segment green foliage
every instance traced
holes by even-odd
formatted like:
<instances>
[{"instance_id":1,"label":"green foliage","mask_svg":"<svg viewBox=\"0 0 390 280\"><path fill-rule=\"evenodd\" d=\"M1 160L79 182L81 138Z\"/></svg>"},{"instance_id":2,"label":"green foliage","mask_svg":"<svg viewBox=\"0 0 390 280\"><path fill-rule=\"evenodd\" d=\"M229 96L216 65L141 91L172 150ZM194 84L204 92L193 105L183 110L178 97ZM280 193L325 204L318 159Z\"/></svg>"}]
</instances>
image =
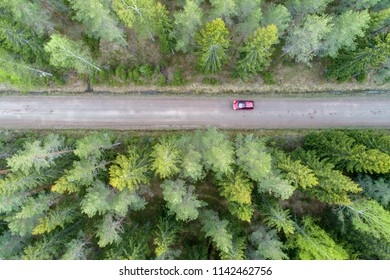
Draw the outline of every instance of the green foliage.
<instances>
[{"instance_id":1,"label":"green foliage","mask_svg":"<svg viewBox=\"0 0 390 280\"><path fill-rule=\"evenodd\" d=\"M277 232L282 232L287 236L291 236L295 231L295 224L291 219L290 214L290 210L288 209L283 209L278 205L268 205L264 210L264 221L268 226L273 228L274 227L279 231Z\"/></svg>"},{"instance_id":2,"label":"green foliage","mask_svg":"<svg viewBox=\"0 0 390 280\"><path fill-rule=\"evenodd\" d=\"M127 157L123 155L118 155L116 159L109 169L110 177L110 185L122 191L123 189L128 188L129 190L133 190L139 188L140 184L147 184L149 181L149 175L150 171L149 162L149 158L141 151L137 151L134 147L133 149L129 149Z\"/></svg>"},{"instance_id":3,"label":"green foliage","mask_svg":"<svg viewBox=\"0 0 390 280\"><path fill-rule=\"evenodd\" d=\"M322 131L324 132L311 133L306 136L304 142L304 147L307 149L311 149L315 150L320 158L326 158L338 168L344 169L349 172L360 172L372 174L375 173L387 173L390 169L390 156L376 149L367 149L364 145L356 144L354 139L341 131Z\"/></svg>"},{"instance_id":4,"label":"green foliage","mask_svg":"<svg viewBox=\"0 0 390 280\"><path fill-rule=\"evenodd\" d=\"M184 52L184 53L192 51L195 45L194 42L194 37L196 32L202 23L203 11L194 0L187 0L183 10L174 14L174 29L172 35L176 40L176 50Z\"/></svg>"},{"instance_id":5,"label":"green foliage","mask_svg":"<svg viewBox=\"0 0 390 280\"><path fill-rule=\"evenodd\" d=\"M384 9L377 12L371 12L370 15L370 30L375 33L379 32L382 33L388 33L390 30L389 23L390 25L390 8L386 8L388 9Z\"/></svg>"},{"instance_id":6,"label":"green foliage","mask_svg":"<svg viewBox=\"0 0 390 280\"><path fill-rule=\"evenodd\" d=\"M311 217L305 216L302 221L302 225L297 233L289 240L288 245L290 248L294 248L297 250L296 257L302 260L345 260L349 258L349 254L344 248L339 245L330 237L328 233L315 224L314 220Z\"/></svg>"},{"instance_id":7,"label":"green foliage","mask_svg":"<svg viewBox=\"0 0 390 280\"><path fill-rule=\"evenodd\" d=\"M260 27L254 32L253 36L248 36L247 40L244 46L239 49L240 54L240 58L237 63L236 69L237 75L244 79L251 78L256 74L262 72L265 68L269 66L270 62L270 58L272 54L273 50L272 46L277 43L278 39L277 35L278 31L276 26L272 24L266 27Z\"/></svg>"},{"instance_id":8,"label":"green foliage","mask_svg":"<svg viewBox=\"0 0 390 280\"><path fill-rule=\"evenodd\" d=\"M163 179L170 177L180 172L179 165L181 162L181 156L180 152L177 147L176 143L172 140L165 138L164 139L155 145L154 144L153 150L151 154L151 157L153 160L151 167L151 169Z\"/></svg>"},{"instance_id":9,"label":"green foliage","mask_svg":"<svg viewBox=\"0 0 390 280\"><path fill-rule=\"evenodd\" d=\"M295 188L299 187L305 190L305 189L312 188L318 185L318 180L314 172L308 167L302 164L300 160L293 161L289 156L281 155L278 160L277 165L278 168L283 171L285 177L292 182Z\"/></svg>"},{"instance_id":10,"label":"green foliage","mask_svg":"<svg viewBox=\"0 0 390 280\"><path fill-rule=\"evenodd\" d=\"M101 69L93 64L92 59L90 52L87 48L83 46L81 42L71 40L62 35L53 34L49 42L45 44L44 49L49 54L50 58L50 64L55 67L60 68L69 69L73 69L80 73L89 73L92 69L99 71Z\"/></svg>"},{"instance_id":11,"label":"green foliage","mask_svg":"<svg viewBox=\"0 0 390 280\"><path fill-rule=\"evenodd\" d=\"M233 238L232 234L228 232L227 228L228 222L227 220L220 220L217 213L212 210L204 210L201 216L202 231L205 232L206 237L211 237L211 238L215 244L216 248L220 251L227 253L233 249L233 245L232 242Z\"/></svg>"},{"instance_id":12,"label":"green foliage","mask_svg":"<svg viewBox=\"0 0 390 280\"><path fill-rule=\"evenodd\" d=\"M210 129L202 133L200 132L194 137L200 138L201 150L205 168L214 172L219 175L227 174L232 171L232 165L234 161L234 149L231 142L227 138L226 134L220 132L215 129Z\"/></svg>"},{"instance_id":13,"label":"green foliage","mask_svg":"<svg viewBox=\"0 0 390 280\"><path fill-rule=\"evenodd\" d=\"M170 246L174 245L175 240L176 242L178 231L178 227L170 220L166 218L161 218L158 223L156 229L154 232L155 237L152 244L156 245L155 252L157 258L161 259L165 259L169 257L170 251L171 251Z\"/></svg>"},{"instance_id":14,"label":"green foliage","mask_svg":"<svg viewBox=\"0 0 390 280\"><path fill-rule=\"evenodd\" d=\"M64 254L61 259L64 260L87 260L87 256L90 251L91 251L87 246L88 242L85 240L85 236L81 231L78 238L73 239L68 243L66 245L66 250Z\"/></svg>"},{"instance_id":15,"label":"green foliage","mask_svg":"<svg viewBox=\"0 0 390 280\"><path fill-rule=\"evenodd\" d=\"M43 142L38 140L31 143L27 141L24 145L24 150L19 152L12 157L7 159L7 163L14 173L19 171L25 174L29 173L31 169L40 172L45 169L48 168L54 164L54 160L65 153L70 151L63 151L64 144L63 139L57 135L50 134L45 138Z\"/></svg>"},{"instance_id":16,"label":"green foliage","mask_svg":"<svg viewBox=\"0 0 390 280\"><path fill-rule=\"evenodd\" d=\"M286 247L279 239L276 230L270 230L263 226L261 226L250 234L249 238L251 246L251 248L249 251L249 259L258 260L281 260L288 259L287 255L284 251Z\"/></svg>"},{"instance_id":17,"label":"green foliage","mask_svg":"<svg viewBox=\"0 0 390 280\"><path fill-rule=\"evenodd\" d=\"M265 12L261 21L262 25L263 26L276 25L278 32L278 36L281 37L285 32L289 25L292 20L291 14L290 13L286 7L281 4L277 4L271 3L267 8L266 12Z\"/></svg>"},{"instance_id":18,"label":"green foliage","mask_svg":"<svg viewBox=\"0 0 390 280\"><path fill-rule=\"evenodd\" d=\"M186 82L185 77L183 75L183 70L179 69L175 69L173 73L172 79L173 80L169 83L176 86L184 85Z\"/></svg>"},{"instance_id":19,"label":"green foliage","mask_svg":"<svg viewBox=\"0 0 390 280\"><path fill-rule=\"evenodd\" d=\"M9 196L13 196L17 197L17 193L23 196L23 191L30 190L36 188L41 185L44 181L41 174L35 173L32 172L28 174L21 173L15 172L17 173L10 173L4 178L0 180L0 195ZM0 203L1 206L5 206L6 204Z\"/></svg>"},{"instance_id":20,"label":"green foliage","mask_svg":"<svg viewBox=\"0 0 390 280\"><path fill-rule=\"evenodd\" d=\"M43 51L42 42L35 34L19 24L15 22L13 18L5 17L0 20L0 41L2 48L11 53L18 59L27 63L46 62L45 52Z\"/></svg>"},{"instance_id":21,"label":"green foliage","mask_svg":"<svg viewBox=\"0 0 390 280\"><path fill-rule=\"evenodd\" d=\"M23 254L22 259L25 260L51 260L55 258L57 246L55 246L54 241L49 238L44 238L39 240L34 243L27 246L23 249Z\"/></svg>"},{"instance_id":22,"label":"green foliage","mask_svg":"<svg viewBox=\"0 0 390 280\"><path fill-rule=\"evenodd\" d=\"M223 20L229 24L231 23L231 18L237 14L237 4L235 0L210 0L210 4L212 5L211 17L214 18L222 18Z\"/></svg>"},{"instance_id":23,"label":"green foliage","mask_svg":"<svg viewBox=\"0 0 390 280\"><path fill-rule=\"evenodd\" d=\"M341 8L348 9L358 10L367 9L376 5L377 3L381 1L382 0L341 0L340 3Z\"/></svg>"},{"instance_id":24,"label":"green foliage","mask_svg":"<svg viewBox=\"0 0 390 280\"><path fill-rule=\"evenodd\" d=\"M48 233L52 231L58 227L64 228L66 224L71 223L77 216L76 207L73 205L62 205L55 208L49 211L46 216L39 219L38 225L34 228L32 233L35 235L46 233Z\"/></svg>"},{"instance_id":25,"label":"green foliage","mask_svg":"<svg viewBox=\"0 0 390 280\"><path fill-rule=\"evenodd\" d=\"M222 251L220 252L220 256L222 260L244 260L245 258L246 243L245 238L234 238L232 241L232 247L228 252Z\"/></svg>"},{"instance_id":26,"label":"green foliage","mask_svg":"<svg viewBox=\"0 0 390 280\"><path fill-rule=\"evenodd\" d=\"M230 45L229 31L226 27L224 21L218 18L206 24L195 36L196 43L198 47L197 54L197 64L199 68L204 74L220 72L221 66L227 62L228 57L226 51Z\"/></svg>"},{"instance_id":27,"label":"green foliage","mask_svg":"<svg viewBox=\"0 0 390 280\"><path fill-rule=\"evenodd\" d=\"M13 235L10 231L5 231L0 237L0 260L15 260L20 258L20 256L18 256L19 252L21 251L25 244L28 240L25 238L21 237L17 235Z\"/></svg>"},{"instance_id":28,"label":"green foliage","mask_svg":"<svg viewBox=\"0 0 390 280\"><path fill-rule=\"evenodd\" d=\"M219 183L221 187L221 195L226 198L230 202L235 202L245 204L251 204L251 195L253 187L253 184L246 178L242 172L237 172L235 175L231 175L224 179Z\"/></svg>"},{"instance_id":29,"label":"green foliage","mask_svg":"<svg viewBox=\"0 0 390 280\"><path fill-rule=\"evenodd\" d=\"M236 7L237 13L238 22L236 26L237 30L240 34L251 34L259 27L259 23L262 18L262 12L261 8L262 0L241 0L236 2L237 8Z\"/></svg>"},{"instance_id":30,"label":"green foliage","mask_svg":"<svg viewBox=\"0 0 390 280\"><path fill-rule=\"evenodd\" d=\"M250 204L241 203L233 202L229 202L228 205L228 209L230 213L234 216L235 216L241 221L247 222L250 223L254 213L254 209L252 205Z\"/></svg>"},{"instance_id":31,"label":"green foliage","mask_svg":"<svg viewBox=\"0 0 390 280\"><path fill-rule=\"evenodd\" d=\"M97 227L96 235L99 239L98 244L100 247L104 247L110 244L115 243L119 243L121 240L120 232L121 234L123 231L122 223L122 219L120 219L114 215L109 213L104 216L102 221Z\"/></svg>"},{"instance_id":32,"label":"green foliage","mask_svg":"<svg viewBox=\"0 0 390 280\"><path fill-rule=\"evenodd\" d=\"M379 178L375 180L373 180L370 176L366 175L364 177L360 178L359 177L358 184L363 187L363 193L370 198L374 199L376 201L382 205L385 209L389 210L390 208L390 181L385 179L386 178Z\"/></svg>"},{"instance_id":33,"label":"green foliage","mask_svg":"<svg viewBox=\"0 0 390 280\"><path fill-rule=\"evenodd\" d=\"M274 173L265 177L261 180L259 182L257 186L258 193L263 194L268 194L280 199L284 200L287 199L292 196L292 195L296 188L290 184L289 180L283 179L280 174Z\"/></svg>"},{"instance_id":34,"label":"green foliage","mask_svg":"<svg viewBox=\"0 0 390 280\"><path fill-rule=\"evenodd\" d=\"M86 32L93 37L102 39L111 42L115 42L121 45L126 45L126 40L125 42L123 31L117 27L117 24L110 14L110 10L107 1L97 0L69 0L72 7L75 11L75 19L83 23L86 27Z\"/></svg>"},{"instance_id":35,"label":"green foliage","mask_svg":"<svg viewBox=\"0 0 390 280\"><path fill-rule=\"evenodd\" d=\"M381 73L387 73L386 71L388 67L388 58L390 55L390 34L379 34L374 37L369 38L359 45L357 49L352 51L341 51L337 57L332 61L327 70L326 74L328 78L340 81L346 81L353 77L359 77L364 76L370 73L381 75ZM387 77L384 77L383 82L387 82Z\"/></svg>"},{"instance_id":36,"label":"green foliage","mask_svg":"<svg viewBox=\"0 0 390 280\"><path fill-rule=\"evenodd\" d=\"M342 14L338 16L334 17L331 23L332 27L328 34L324 38L324 42L321 47L321 51L322 55L327 55L334 58L337 57L338 52L340 49L349 50L347 49L353 50L357 47L355 41L357 37L364 37L364 30L368 28L370 17L366 10L359 12L347 11Z\"/></svg>"},{"instance_id":37,"label":"green foliage","mask_svg":"<svg viewBox=\"0 0 390 280\"><path fill-rule=\"evenodd\" d=\"M380 204L373 200L360 199L362 200L355 201L351 206L342 207L342 210L347 217L351 220L351 223L354 229L358 231L366 234L372 237L385 240L389 245L390 241L390 212L385 210Z\"/></svg>"},{"instance_id":38,"label":"green foliage","mask_svg":"<svg viewBox=\"0 0 390 280\"><path fill-rule=\"evenodd\" d=\"M153 36L156 32L156 14L157 8L155 0L113 0L113 8L117 14L120 19L130 28L136 31L138 35L142 38L148 36L154 41L154 37Z\"/></svg>"},{"instance_id":39,"label":"green foliage","mask_svg":"<svg viewBox=\"0 0 390 280\"><path fill-rule=\"evenodd\" d=\"M84 137L81 139L76 141L76 148L73 153L83 160L88 160L99 159L102 155L102 151L112 148L112 142L109 134L105 133L94 133Z\"/></svg>"},{"instance_id":40,"label":"green foliage","mask_svg":"<svg viewBox=\"0 0 390 280\"><path fill-rule=\"evenodd\" d=\"M310 60L314 57L322 45L322 41L331 29L330 22L330 18L327 16L320 16L315 14L306 16L302 24L294 26L287 36L285 45L282 50L286 53L297 62L302 62L310 65Z\"/></svg>"},{"instance_id":41,"label":"green foliage","mask_svg":"<svg viewBox=\"0 0 390 280\"><path fill-rule=\"evenodd\" d=\"M334 0L290 0L288 1L287 1L286 5L290 11L294 16L303 16L307 14L318 14L324 11L328 4Z\"/></svg>"},{"instance_id":42,"label":"green foliage","mask_svg":"<svg viewBox=\"0 0 390 280\"><path fill-rule=\"evenodd\" d=\"M197 199L197 195L194 193L195 187L191 185L186 185L184 181L179 179L175 181L168 180L163 182L161 186L163 193L164 200L167 202L167 206L170 211L176 215L176 220L181 221L189 221L197 219L199 212L198 208L199 208L205 205L205 203Z\"/></svg>"},{"instance_id":43,"label":"green foliage","mask_svg":"<svg viewBox=\"0 0 390 280\"><path fill-rule=\"evenodd\" d=\"M39 85L44 83L48 78L53 76L52 74L39 69L34 66L27 64L23 61L17 59L12 55L2 48L0 46L0 82L6 85L12 85L23 90L26 90L33 87L35 85Z\"/></svg>"},{"instance_id":44,"label":"green foliage","mask_svg":"<svg viewBox=\"0 0 390 280\"><path fill-rule=\"evenodd\" d=\"M298 156L300 160L311 169L312 169L318 180L318 186L307 190L305 192L322 202L325 202L331 204L351 204L351 199L347 196L351 193L358 193L362 191L362 189L348 177L344 176L340 171L334 169L334 165L325 161L327 160L319 160L315 152L311 151L305 152L301 151Z\"/></svg>"},{"instance_id":45,"label":"green foliage","mask_svg":"<svg viewBox=\"0 0 390 280\"><path fill-rule=\"evenodd\" d=\"M348 136L352 137L356 142L356 143L365 145L367 148L372 149L377 149L384 153L386 153L390 155L390 135L389 135L376 131L360 129L361 130L351 130L346 132Z\"/></svg>"},{"instance_id":46,"label":"green foliage","mask_svg":"<svg viewBox=\"0 0 390 280\"><path fill-rule=\"evenodd\" d=\"M2 0L0 3L0 7L11 13L14 20L19 23L26 26L32 30L40 36L54 31L54 25L47 10L43 9L38 1L33 2L26 0Z\"/></svg>"}]
</instances>

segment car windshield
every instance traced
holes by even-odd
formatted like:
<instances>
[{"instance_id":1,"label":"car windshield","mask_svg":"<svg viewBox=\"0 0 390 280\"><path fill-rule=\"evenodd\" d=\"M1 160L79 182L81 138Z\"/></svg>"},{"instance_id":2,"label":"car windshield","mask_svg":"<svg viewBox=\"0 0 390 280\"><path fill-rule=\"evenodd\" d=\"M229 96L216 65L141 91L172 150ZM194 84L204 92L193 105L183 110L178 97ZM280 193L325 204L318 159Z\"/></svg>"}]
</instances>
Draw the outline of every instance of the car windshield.
<instances>
[{"instance_id":1,"label":"car windshield","mask_svg":"<svg viewBox=\"0 0 390 280\"><path fill-rule=\"evenodd\" d=\"M239 108L244 108L245 106L245 102L239 102L238 105Z\"/></svg>"}]
</instances>

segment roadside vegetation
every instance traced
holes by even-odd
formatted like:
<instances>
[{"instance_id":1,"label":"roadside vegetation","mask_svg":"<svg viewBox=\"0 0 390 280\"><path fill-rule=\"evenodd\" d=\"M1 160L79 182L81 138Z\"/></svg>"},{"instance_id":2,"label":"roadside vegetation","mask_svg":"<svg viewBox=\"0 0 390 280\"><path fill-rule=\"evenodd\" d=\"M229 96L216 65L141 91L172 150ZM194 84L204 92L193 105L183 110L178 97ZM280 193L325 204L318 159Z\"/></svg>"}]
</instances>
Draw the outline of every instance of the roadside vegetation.
<instances>
[{"instance_id":1,"label":"roadside vegetation","mask_svg":"<svg viewBox=\"0 0 390 280\"><path fill-rule=\"evenodd\" d=\"M215 86L227 84L252 85L256 87L267 85L285 85L286 80L298 82L303 88L314 84L367 81L371 86L389 83L390 43L390 10L387 0L338 0L295 1L237 0L111 0L3 0L0 4L0 83L10 88L26 90L39 87L69 86L82 84L86 91L92 91L95 86L123 87L130 86L182 86L194 83Z\"/></svg>"},{"instance_id":2,"label":"roadside vegetation","mask_svg":"<svg viewBox=\"0 0 390 280\"><path fill-rule=\"evenodd\" d=\"M43 132L2 130L0 136L0 259L253 259L390 259L390 136L388 130L332 130L287 132L271 131L226 132L213 129L195 131L150 133L97 131Z\"/></svg>"}]
</instances>

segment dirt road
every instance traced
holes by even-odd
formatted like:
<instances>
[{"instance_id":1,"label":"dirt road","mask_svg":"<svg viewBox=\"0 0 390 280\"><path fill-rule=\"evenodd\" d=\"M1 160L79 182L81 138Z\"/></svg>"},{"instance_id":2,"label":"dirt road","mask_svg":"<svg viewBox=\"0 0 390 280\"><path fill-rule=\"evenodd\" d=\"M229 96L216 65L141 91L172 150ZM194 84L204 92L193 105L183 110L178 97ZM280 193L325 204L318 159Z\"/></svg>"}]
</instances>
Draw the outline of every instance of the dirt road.
<instances>
[{"instance_id":1,"label":"dirt road","mask_svg":"<svg viewBox=\"0 0 390 280\"><path fill-rule=\"evenodd\" d=\"M375 127L390 128L390 98L386 97L342 98L313 98L309 99L297 98L282 99L276 98L255 98L255 111L233 111L232 106L233 98L170 97L149 96L145 97L81 97L77 96L51 97L40 96L34 97L25 97L0 97L0 128L32 128L36 129L51 128L84 128L95 129L99 128L116 129L160 129L164 128L175 129L210 127L229 128L325 128L348 127Z\"/></svg>"}]
</instances>

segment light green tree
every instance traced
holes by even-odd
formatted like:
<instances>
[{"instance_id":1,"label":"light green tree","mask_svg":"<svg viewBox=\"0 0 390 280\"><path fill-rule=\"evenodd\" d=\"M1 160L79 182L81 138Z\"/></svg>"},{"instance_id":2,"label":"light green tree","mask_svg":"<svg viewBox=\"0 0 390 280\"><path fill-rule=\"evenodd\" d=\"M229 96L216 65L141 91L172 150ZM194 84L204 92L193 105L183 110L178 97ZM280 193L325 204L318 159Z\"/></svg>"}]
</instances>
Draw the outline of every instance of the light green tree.
<instances>
[{"instance_id":1,"label":"light green tree","mask_svg":"<svg viewBox=\"0 0 390 280\"><path fill-rule=\"evenodd\" d=\"M105 214L101 222L97 226L96 236L99 238L98 244L100 247L104 247L110 244L117 243L119 243L122 239L120 235L123 231L123 225L122 227L123 218L120 218L110 213L106 213L108 214Z\"/></svg>"},{"instance_id":2,"label":"light green tree","mask_svg":"<svg viewBox=\"0 0 390 280\"><path fill-rule=\"evenodd\" d=\"M69 2L76 13L75 18L86 26L86 33L98 39L102 39L111 42L115 42L121 45L125 46L126 44L124 37L123 31L118 27L116 22L110 14L110 8L107 1L97 0L70 0Z\"/></svg>"},{"instance_id":3,"label":"light green tree","mask_svg":"<svg viewBox=\"0 0 390 280\"><path fill-rule=\"evenodd\" d=\"M265 177L270 174L272 166L271 165L271 155L267 151L264 141L260 138L256 137L252 134L249 134L245 136L241 135L237 136L235 145L236 147L237 165L244 171L248 174L250 179L254 181L259 181Z\"/></svg>"},{"instance_id":4,"label":"light green tree","mask_svg":"<svg viewBox=\"0 0 390 280\"><path fill-rule=\"evenodd\" d=\"M21 24L26 26L32 30L40 36L50 33L54 32L54 25L51 19L49 12L40 5L40 1L36 1L32 2L27 0L2 0L0 3L0 7L11 13L15 21Z\"/></svg>"},{"instance_id":5,"label":"light green tree","mask_svg":"<svg viewBox=\"0 0 390 280\"><path fill-rule=\"evenodd\" d=\"M90 84L89 78L89 74L93 71L101 71L101 69L93 63L91 55L89 50L80 42L71 40L61 35L54 34L51 37L49 42L45 44L44 50L49 54L50 60L50 64L55 67L59 68L68 69L72 69L76 71L81 74L87 74L87 91L92 91Z\"/></svg>"},{"instance_id":6,"label":"light green tree","mask_svg":"<svg viewBox=\"0 0 390 280\"><path fill-rule=\"evenodd\" d=\"M294 234L295 230L295 223L291 220L290 211L289 209L282 209L279 204L278 206L277 204L273 205L269 204L263 209L264 221L270 228L275 228L279 231L277 232L282 232L287 236Z\"/></svg>"},{"instance_id":7,"label":"light green tree","mask_svg":"<svg viewBox=\"0 0 390 280\"><path fill-rule=\"evenodd\" d=\"M280 242L276 229L269 230L264 226L260 226L249 235L249 239L251 246L248 254L249 259L258 260L281 260L288 259L288 255L284 251L286 247L281 240Z\"/></svg>"},{"instance_id":8,"label":"light green tree","mask_svg":"<svg viewBox=\"0 0 390 280\"><path fill-rule=\"evenodd\" d=\"M139 36L142 37L148 36L154 42L154 35L156 32L155 26L156 20L156 11L157 5L156 0L113 0L112 2L113 8L117 14L120 19L130 28L134 29Z\"/></svg>"},{"instance_id":9,"label":"light green tree","mask_svg":"<svg viewBox=\"0 0 390 280\"><path fill-rule=\"evenodd\" d=\"M153 151L152 149L151 156L152 160L151 169L163 179L170 177L180 172L179 166L181 162L181 154L174 140L164 138L160 142L153 146Z\"/></svg>"},{"instance_id":10,"label":"light green tree","mask_svg":"<svg viewBox=\"0 0 390 280\"><path fill-rule=\"evenodd\" d=\"M196 43L198 48L196 53L197 59L197 65L202 72L206 74L211 73L215 73L220 71L223 64L227 62L228 57L226 52L230 45L229 30L227 29L223 20L218 18L206 24L195 36Z\"/></svg>"},{"instance_id":11,"label":"light green tree","mask_svg":"<svg viewBox=\"0 0 390 280\"><path fill-rule=\"evenodd\" d=\"M323 12L329 3L333 1L334 0L291 0L287 1L286 5L290 11L294 16L303 16L309 14L319 14Z\"/></svg>"},{"instance_id":12,"label":"light green tree","mask_svg":"<svg viewBox=\"0 0 390 280\"><path fill-rule=\"evenodd\" d=\"M355 12L349 10L340 15L333 18L331 23L332 27L329 32L324 38L324 42L321 47L320 51L321 55L327 55L333 58L337 56L338 52L341 48L346 49L355 49L356 46L355 39L364 36L364 30L368 28L370 17L367 10L359 12Z\"/></svg>"},{"instance_id":13,"label":"light green tree","mask_svg":"<svg viewBox=\"0 0 390 280\"><path fill-rule=\"evenodd\" d=\"M259 73L265 70L265 68L269 66L271 56L274 50L273 46L278 42L278 31L276 25L270 25L266 27L260 27L255 31L253 35L248 36L247 40L244 46L239 49L240 57L237 63L236 70L235 70L238 76L244 79L250 78Z\"/></svg>"},{"instance_id":14,"label":"light green tree","mask_svg":"<svg viewBox=\"0 0 390 280\"><path fill-rule=\"evenodd\" d=\"M197 195L195 193L195 187L191 185L187 185L184 181L179 179L175 181L167 180L162 183L161 186L163 193L164 200L167 202L167 206L170 211L175 214L176 220L181 221L189 221L197 219L199 212L199 208L205 205L204 202L197 199Z\"/></svg>"},{"instance_id":15,"label":"light green tree","mask_svg":"<svg viewBox=\"0 0 390 280\"><path fill-rule=\"evenodd\" d=\"M176 50L181 51L185 53L192 51L195 45L194 37L196 32L202 24L203 12L196 2L192 0L187 0L183 10L174 14L174 27L172 35L176 40Z\"/></svg>"},{"instance_id":16,"label":"light green tree","mask_svg":"<svg viewBox=\"0 0 390 280\"><path fill-rule=\"evenodd\" d=\"M212 210L203 210L200 221L202 225L202 231L205 232L206 237L210 237L213 241L217 249L223 252L229 252L233 247L232 243L233 237L231 233L229 233L227 229L228 221L224 219L222 220L219 219L218 213Z\"/></svg>"},{"instance_id":17,"label":"light green tree","mask_svg":"<svg viewBox=\"0 0 390 280\"><path fill-rule=\"evenodd\" d=\"M297 251L296 258L303 260L345 260L349 259L349 255L347 251L341 246L334 241L328 233L315 224L314 219L308 216L305 216L302 221L302 224L299 228L296 234L289 239L288 243L288 247L296 249Z\"/></svg>"},{"instance_id":18,"label":"light green tree","mask_svg":"<svg viewBox=\"0 0 390 280\"><path fill-rule=\"evenodd\" d=\"M240 34L244 35L251 34L259 27L260 21L262 18L262 10L261 8L262 0L242 0L236 1L237 9L236 7L237 13L237 19L238 23L234 27Z\"/></svg>"},{"instance_id":19,"label":"light green tree","mask_svg":"<svg viewBox=\"0 0 390 280\"><path fill-rule=\"evenodd\" d=\"M232 17L236 15L237 15L237 4L235 0L210 0L210 4L212 5L211 16L212 19L219 18L224 19L222 20L231 25L232 21Z\"/></svg>"},{"instance_id":20,"label":"light green tree","mask_svg":"<svg viewBox=\"0 0 390 280\"><path fill-rule=\"evenodd\" d=\"M292 20L291 14L285 6L281 4L277 4L271 3L267 8L263 15L263 17L261 21L262 26L268 26L272 24L276 25L278 32L278 37L279 37L283 36L290 23Z\"/></svg>"},{"instance_id":21,"label":"light green tree","mask_svg":"<svg viewBox=\"0 0 390 280\"><path fill-rule=\"evenodd\" d=\"M306 16L302 24L298 24L294 26L288 34L286 38L286 43L282 50L287 54L297 62L302 62L310 65L310 60L317 54L321 47L324 39L331 29L331 19L328 15L320 16L315 14Z\"/></svg>"},{"instance_id":22,"label":"light green tree","mask_svg":"<svg viewBox=\"0 0 390 280\"><path fill-rule=\"evenodd\" d=\"M150 179L149 176L150 169L149 164L149 160L148 156L143 153L138 151L134 148L128 150L128 156L122 155L118 155L116 159L109 169L110 179L110 185L120 190L127 188L130 190L139 189L140 184L144 184L148 183Z\"/></svg>"}]
</instances>

